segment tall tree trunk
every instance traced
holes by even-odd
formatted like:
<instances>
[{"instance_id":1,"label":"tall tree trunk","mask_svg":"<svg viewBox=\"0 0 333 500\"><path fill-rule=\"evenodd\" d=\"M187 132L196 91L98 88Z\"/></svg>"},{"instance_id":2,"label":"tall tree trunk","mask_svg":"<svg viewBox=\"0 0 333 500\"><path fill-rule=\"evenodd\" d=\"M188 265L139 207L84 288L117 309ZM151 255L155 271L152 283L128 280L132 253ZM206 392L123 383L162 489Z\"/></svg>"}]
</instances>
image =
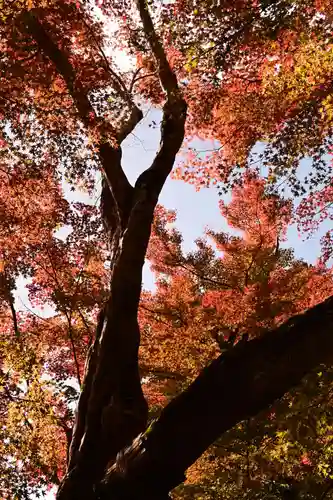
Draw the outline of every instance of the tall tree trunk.
<instances>
[{"instance_id":1,"label":"tall tree trunk","mask_svg":"<svg viewBox=\"0 0 333 500\"><path fill-rule=\"evenodd\" d=\"M183 141L187 107L178 88L177 81L168 63L162 46L156 35L145 0L138 0L137 4L146 36L155 57L161 84L166 94L161 131L161 142L159 150L151 166L139 176L133 189L129 183L121 165L121 143L143 116L124 86L119 87L118 80L114 81L115 89L130 109L127 121L117 130L97 116L84 90L67 53L59 48L48 31L48 18L39 19L40 11L33 9L22 13L16 23L22 32L33 38L45 56L49 58L65 82L82 121L87 127L99 130L100 141L96 145L104 175L102 197L103 216L109 233L112 253L112 275L109 299L99 318L95 341L87 359L85 376L79 401L71 446L67 473L58 492L58 500L90 500L95 498L95 486L103 477L107 464L121 461L121 450L132 441L135 436L145 429L147 421L147 404L143 396L138 367L138 354L140 335L137 317L142 281L142 270L150 234L154 211L162 187L173 166L176 155Z\"/></svg>"}]
</instances>

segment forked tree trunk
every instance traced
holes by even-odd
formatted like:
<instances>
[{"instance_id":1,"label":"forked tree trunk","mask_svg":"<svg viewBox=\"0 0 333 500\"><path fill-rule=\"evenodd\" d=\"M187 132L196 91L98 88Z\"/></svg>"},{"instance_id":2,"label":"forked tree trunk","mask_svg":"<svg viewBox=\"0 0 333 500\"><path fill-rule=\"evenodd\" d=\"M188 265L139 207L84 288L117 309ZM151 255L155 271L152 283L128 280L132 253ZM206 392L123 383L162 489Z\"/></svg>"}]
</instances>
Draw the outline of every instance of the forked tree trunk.
<instances>
[{"instance_id":1,"label":"forked tree trunk","mask_svg":"<svg viewBox=\"0 0 333 500\"><path fill-rule=\"evenodd\" d=\"M110 297L98 323L95 341L87 360L84 380L79 402L70 450L67 473L58 492L59 500L90 500L95 498L95 486L102 479L108 462L114 463L118 455L117 464L121 464L121 451L140 432L145 429L147 421L147 405L142 392L138 367L138 352L140 337L137 315L141 291L142 270L150 234L154 211L160 192L173 166L176 155L183 141L187 107L179 91L176 78L169 66L162 46L156 35L144 0L138 0L137 4L147 38L155 57L162 86L166 93L166 102L163 108L160 148L151 166L139 176L134 187L129 184L121 165L121 143L142 117L142 113L134 103L132 97L124 86L119 86L118 80L112 82L129 109L128 120L117 130L97 116L66 52L60 49L49 34L47 17L42 17L43 9L24 11L17 20L17 25L21 32L34 39L42 53L52 61L55 69L64 80L82 121L89 130L98 131L99 141L96 145L105 180L103 190L104 217L112 238L113 264Z\"/></svg>"},{"instance_id":2,"label":"forked tree trunk","mask_svg":"<svg viewBox=\"0 0 333 500\"><path fill-rule=\"evenodd\" d=\"M48 33L47 19L39 19L42 9L26 11L16 21L22 33L32 38L65 82L83 123L89 128L98 128L101 141L96 145L108 188L105 192L114 205L105 212L108 225L113 227L114 259L110 298L97 326L96 339L88 357L69 456L68 470L57 495L58 500L161 500L167 498L169 491L183 480L186 470L216 438L242 420L257 413L271 404L301 380L304 375L320 363L330 360L333 352L333 298L294 318L281 327L260 339L238 344L207 367L188 389L165 408L157 422L144 433L147 421L147 406L142 393L138 369L138 350L140 339L137 317L141 288L142 268L149 239L154 209L164 183L171 170L183 139L186 116L186 105L178 88L176 77L171 70L160 42L155 33L145 0L136 0L145 35L155 59L161 84L166 94L161 131L161 145L153 163L138 179L134 188L129 183L121 167L121 142L141 119L142 114L124 88L117 89L130 107L128 122L110 138L110 125L97 118L94 110L78 78L67 54L59 49ZM130 445L136 435L137 439Z\"/></svg>"},{"instance_id":3,"label":"forked tree trunk","mask_svg":"<svg viewBox=\"0 0 333 500\"><path fill-rule=\"evenodd\" d=\"M113 239L113 267L110 297L100 317L95 343L90 354L86 369L85 384L80 397L77 419L70 452L69 475L58 495L58 499L94 499L93 485L102 479L108 463L114 463L119 451L131 443L134 438L146 428L148 408L142 392L138 366L138 353L140 338L137 314L142 278L142 271L156 200L148 199L138 190L139 196L134 196L133 205L126 227L119 225Z\"/></svg>"}]
</instances>

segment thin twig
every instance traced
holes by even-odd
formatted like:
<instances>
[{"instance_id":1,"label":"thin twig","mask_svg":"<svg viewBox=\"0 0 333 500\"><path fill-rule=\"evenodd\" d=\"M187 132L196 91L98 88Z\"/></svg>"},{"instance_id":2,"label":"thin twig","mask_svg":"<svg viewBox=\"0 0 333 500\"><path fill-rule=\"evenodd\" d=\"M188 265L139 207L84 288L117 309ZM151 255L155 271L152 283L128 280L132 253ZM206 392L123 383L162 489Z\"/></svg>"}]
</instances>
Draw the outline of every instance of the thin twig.
<instances>
[{"instance_id":1,"label":"thin twig","mask_svg":"<svg viewBox=\"0 0 333 500\"><path fill-rule=\"evenodd\" d=\"M157 71L150 73L143 75L142 75L138 77L134 80L133 80L131 85L131 89L133 89L133 87L138 81L149 77L156 76L157 76ZM139 69L141 69L140 67Z\"/></svg>"},{"instance_id":2,"label":"thin twig","mask_svg":"<svg viewBox=\"0 0 333 500\"><path fill-rule=\"evenodd\" d=\"M137 81L136 78L138 74L142 69L140 66L139 68L137 68L133 75L131 83L129 89L129 91L130 95L132 93L135 82Z\"/></svg>"},{"instance_id":3,"label":"thin twig","mask_svg":"<svg viewBox=\"0 0 333 500\"><path fill-rule=\"evenodd\" d=\"M48 319L46 318L42 318L44 317L40 316L31 309L25 304L21 298L20 296L19 299L22 304L27 310L28 311L36 317L46 322L48 322Z\"/></svg>"}]
</instances>

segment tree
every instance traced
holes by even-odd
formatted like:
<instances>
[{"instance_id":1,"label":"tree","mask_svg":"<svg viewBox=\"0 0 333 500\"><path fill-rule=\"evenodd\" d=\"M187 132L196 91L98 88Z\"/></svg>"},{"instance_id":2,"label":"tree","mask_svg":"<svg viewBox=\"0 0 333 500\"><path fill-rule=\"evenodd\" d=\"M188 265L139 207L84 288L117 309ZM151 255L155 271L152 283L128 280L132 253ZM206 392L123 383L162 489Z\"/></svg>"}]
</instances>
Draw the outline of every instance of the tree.
<instances>
[{"instance_id":1,"label":"tree","mask_svg":"<svg viewBox=\"0 0 333 500\"><path fill-rule=\"evenodd\" d=\"M257 139L275 136L283 145L286 137L293 139L290 158L278 149L277 158L292 169L300 155L310 151L320 164L322 143L330 139L330 114L320 112L331 92L329 58L331 47L325 35L330 23L329 15L312 27L316 11L330 8L307 1L291 2L223 2L220 6L204 1L202 9L182 0L160 9L143 1L103 1L99 13L117 20L118 32L110 43L113 50L118 43L138 60L137 72L120 76L104 51L106 35L93 3L87 2L25 0L3 2L1 28L3 52L1 66L2 161L1 286L4 341L1 372L5 416L10 415L11 426L2 429L6 454L1 465L5 472L4 495L18 494L24 497L37 485L61 480L58 499L133 498L166 498L169 491L183 480L185 471L216 438L239 422L263 410L301 380L303 376L332 355L330 298L251 342L240 342L215 359L189 387L164 408L158 420L146 430L148 411L141 384L138 363L140 336L138 317L142 271L158 197L183 142L187 117L188 136L202 131L221 140L227 131L240 140L223 147L223 169L217 169L216 154L202 177L201 160L193 163L198 183L225 179L235 161L243 166L250 147ZM139 176L132 188L121 166L122 143L143 117L138 100L145 98L162 107L161 146L151 166ZM314 47L319 62L314 71L314 89L282 97L269 64L280 48L271 44L272 39L292 40L283 53L301 52L305 36L305 63L311 32L321 37ZM30 292L33 300L53 305L57 314L42 327L43 319L17 313L13 299L16 278L21 274L31 277ZM101 210L104 228L95 208L81 204L68 205L59 186L64 172L69 182L92 193L98 169L102 175ZM257 88L251 76L265 73L272 91L259 114L263 83ZM73 429L70 402L76 395L68 384L69 376L77 377L81 390ZM212 57L197 68L193 61L201 59L207 34L214 39ZM55 236L54 230L65 223L74 229L65 242ZM58 471L58 454L64 449L61 440L67 447L67 471ZM243 268L252 251L249 243L238 255ZM237 243L222 240L220 244L237 256ZM211 64L224 78L211 81L208 70ZM315 130L314 148L306 142L305 131ZM249 96L248 87L234 85L243 78L253 91ZM212 19L202 25L207 9L212 11ZM215 305L214 293L207 293L207 301ZM292 89L293 73L285 71ZM13 464L18 448L23 458ZM318 90L316 78L325 81ZM233 120L225 121L227 108ZM182 29L190 35L182 41ZM206 102L199 114L198 102ZM14 335L7 334L12 322ZM241 132L234 132L238 120ZM20 428L32 430L21 434ZM109 259L110 269L103 265Z\"/></svg>"},{"instance_id":2,"label":"tree","mask_svg":"<svg viewBox=\"0 0 333 500\"><path fill-rule=\"evenodd\" d=\"M291 249L284 248L285 235L291 219L291 205L289 201L265 193L265 182L252 174L245 177L242 187L235 187L230 203L221 203L221 211L232 229L237 229L237 234L206 232L221 253L216 254L208 242L202 239L197 241L198 250L185 256L181 249L181 235L169 225L175 222L175 214L160 207L155 216L148 255L157 276L157 291L142 295L139 319L142 333L141 366L150 377L142 386L151 404L151 413L158 415L167 402L189 385L208 362L247 338L258 338L296 313L312 306L331 295L332 281L330 272L295 259ZM279 498L292 487L309 498L317 498L326 490L331 466L331 427L329 423L331 418L331 369L326 365L305 378L301 386L291 391L272 407L235 426L217 440L187 472L187 484L173 493L178 498L193 498L194 494L206 498L251 498L255 495L270 494L272 498Z\"/></svg>"}]
</instances>

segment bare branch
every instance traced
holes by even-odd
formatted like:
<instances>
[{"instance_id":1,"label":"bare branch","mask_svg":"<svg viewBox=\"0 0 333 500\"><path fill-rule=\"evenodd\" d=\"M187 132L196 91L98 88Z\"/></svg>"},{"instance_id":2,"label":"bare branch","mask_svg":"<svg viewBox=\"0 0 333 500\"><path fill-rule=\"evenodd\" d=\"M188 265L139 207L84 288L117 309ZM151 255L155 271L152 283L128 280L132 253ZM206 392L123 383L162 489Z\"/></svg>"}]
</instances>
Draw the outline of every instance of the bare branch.
<instances>
[{"instance_id":1,"label":"bare branch","mask_svg":"<svg viewBox=\"0 0 333 500\"><path fill-rule=\"evenodd\" d=\"M154 76L157 76L157 72L156 71L147 74L136 77L134 75L131 85L131 91L132 91L135 84L140 80ZM140 71L143 68L139 68ZM138 72L137 70L136 75Z\"/></svg>"},{"instance_id":2,"label":"bare branch","mask_svg":"<svg viewBox=\"0 0 333 500\"><path fill-rule=\"evenodd\" d=\"M45 318L41 316L36 313L30 308L25 304L21 298L20 296L19 298L21 303L25 308L28 311L33 315L39 319L43 321L48 323L49 322L48 318ZM58 316L53 316L53 318L57 317Z\"/></svg>"},{"instance_id":3,"label":"bare branch","mask_svg":"<svg viewBox=\"0 0 333 500\"><path fill-rule=\"evenodd\" d=\"M137 77L137 76L142 69L140 66L134 73L132 79L129 90L130 93L132 93L133 87L136 81Z\"/></svg>"}]
</instances>

